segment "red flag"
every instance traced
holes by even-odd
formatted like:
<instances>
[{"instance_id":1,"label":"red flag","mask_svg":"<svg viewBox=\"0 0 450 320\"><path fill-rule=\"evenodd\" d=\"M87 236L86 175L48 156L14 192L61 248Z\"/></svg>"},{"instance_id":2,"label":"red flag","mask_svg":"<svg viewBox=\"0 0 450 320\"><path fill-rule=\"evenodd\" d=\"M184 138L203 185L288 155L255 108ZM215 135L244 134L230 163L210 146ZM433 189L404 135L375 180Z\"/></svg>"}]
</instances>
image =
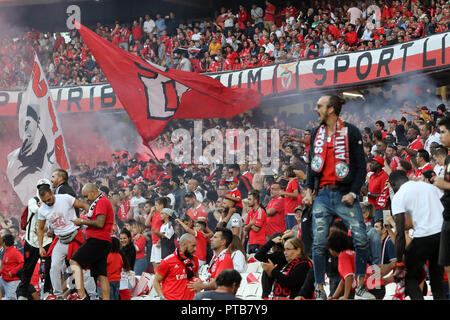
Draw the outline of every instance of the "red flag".
<instances>
[{"instance_id":1,"label":"red flag","mask_svg":"<svg viewBox=\"0 0 450 320\"><path fill-rule=\"evenodd\" d=\"M134 124L144 143L148 146L148 142L155 139L165 127L169 120L173 118L195 119L218 118L230 118L259 105L262 95L258 92L245 88L227 88L217 80L207 76L195 73L173 69L166 69L147 61L116 46L99 36L94 32L76 22L79 32L96 60Z\"/></svg>"}]
</instances>

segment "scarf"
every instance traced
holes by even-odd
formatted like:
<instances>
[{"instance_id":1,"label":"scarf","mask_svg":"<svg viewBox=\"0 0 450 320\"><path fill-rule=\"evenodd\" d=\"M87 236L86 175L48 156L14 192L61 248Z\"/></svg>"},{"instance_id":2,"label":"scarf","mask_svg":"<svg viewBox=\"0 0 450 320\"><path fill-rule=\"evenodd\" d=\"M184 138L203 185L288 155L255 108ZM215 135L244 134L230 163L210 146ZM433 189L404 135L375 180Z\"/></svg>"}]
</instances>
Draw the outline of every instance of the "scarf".
<instances>
[{"instance_id":1,"label":"scarf","mask_svg":"<svg viewBox=\"0 0 450 320\"><path fill-rule=\"evenodd\" d=\"M187 273L187 279L190 280L194 277L194 264L193 260L187 257L183 254L181 252L179 248L176 248L176 251L175 251L178 258L185 268Z\"/></svg>"},{"instance_id":2,"label":"scarf","mask_svg":"<svg viewBox=\"0 0 450 320\"><path fill-rule=\"evenodd\" d=\"M339 118L336 123L334 135L334 158L336 176L338 181L342 181L349 173L349 158L348 135L348 128L344 126L344 122ZM324 167L326 159L326 147L327 143L325 140L327 136L327 130L325 124L322 124L319 128L314 141L314 156L311 162L311 167L313 171L320 173Z\"/></svg>"},{"instance_id":3,"label":"scarf","mask_svg":"<svg viewBox=\"0 0 450 320\"><path fill-rule=\"evenodd\" d=\"M100 194L96 199L91 205L87 214L87 217L90 218L92 217L93 213L94 210L96 205L97 205L97 203L103 196L104 195L100 193Z\"/></svg>"},{"instance_id":4,"label":"scarf","mask_svg":"<svg viewBox=\"0 0 450 320\"><path fill-rule=\"evenodd\" d=\"M382 207L383 209L386 208L387 203L390 197L390 191L387 182L382 192L376 200L378 206Z\"/></svg>"}]
</instances>

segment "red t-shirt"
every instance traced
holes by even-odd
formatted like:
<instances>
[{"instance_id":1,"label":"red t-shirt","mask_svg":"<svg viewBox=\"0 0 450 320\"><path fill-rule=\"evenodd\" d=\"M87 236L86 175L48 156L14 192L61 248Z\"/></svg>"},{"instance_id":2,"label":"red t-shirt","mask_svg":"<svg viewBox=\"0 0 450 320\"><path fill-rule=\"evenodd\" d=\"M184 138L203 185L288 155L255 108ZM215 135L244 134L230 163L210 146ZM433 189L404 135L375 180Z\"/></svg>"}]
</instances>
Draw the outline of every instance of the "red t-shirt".
<instances>
[{"instance_id":1,"label":"red t-shirt","mask_svg":"<svg viewBox=\"0 0 450 320\"><path fill-rule=\"evenodd\" d=\"M206 237L204 233L200 231L196 231L195 237L197 241L197 249L195 253L193 254L199 259L197 260L206 261L207 251L207 245L210 241L210 239Z\"/></svg>"},{"instance_id":2,"label":"red t-shirt","mask_svg":"<svg viewBox=\"0 0 450 320\"><path fill-rule=\"evenodd\" d=\"M118 208L117 214L118 218L124 221L127 219L127 214L130 208L130 200L126 200L126 201L121 202Z\"/></svg>"},{"instance_id":3,"label":"red t-shirt","mask_svg":"<svg viewBox=\"0 0 450 320\"><path fill-rule=\"evenodd\" d=\"M146 242L145 237L141 235L137 240L133 240L135 246L137 247L136 252L136 259L139 259L145 257L145 248Z\"/></svg>"},{"instance_id":4,"label":"red t-shirt","mask_svg":"<svg viewBox=\"0 0 450 320\"><path fill-rule=\"evenodd\" d=\"M374 173L369 177L368 192L369 192L380 195L383 191L387 180L389 178L387 174L384 170L382 170L376 176ZM368 202L372 204L373 204L375 209L383 209L383 207L380 207L377 202L377 198L372 197L368 197Z\"/></svg>"},{"instance_id":5,"label":"red t-shirt","mask_svg":"<svg viewBox=\"0 0 450 320\"><path fill-rule=\"evenodd\" d=\"M248 212L245 224L249 224L250 221L256 218L254 225L260 228L257 232L252 229L249 230L249 236L248 245L258 244L263 245L266 243L266 234L267 216L265 211L260 207L254 212L253 208Z\"/></svg>"},{"instance_id":6,"label":"red t-shirt","mask_svg":"<svg viewBox=\"0 0 450 320\"><path fill-rule=\"evenodd\" d=\"M302 203L302 199L300 193L299 187L297 179L293 178L295 179L290 180L287 186L286 191L288 193L293 193L296 189L299 193L299 196L295 197L287 196L285 196L285 214L292 214L294 213L294 209Z\"/></svg>"},{"instance_id":7,"label":"red t-shirt","mask_svg":"<svg viewBox=\"0 0 450 320\"><path fill-rule=\"evenodd\" d=\"M282 196L278 196L278 197L271 199L266 207L266 210L272 208L276 209L277 212L271 216L267 215L266 232L266 236L269 236L275 233L279 232L283 233L286 229L285 218L285 200Z\"/></svg>"},{"instance_id":8,"label":"red t-shirt","mask_svg":"<svg viewBox=\"0 0 450 320\"><path fill-rule=\"evenodd\" d=\"M102 196L98 201L93 211L92 216L88 219L92 221L96 219L98 215L105 215L106 219L103 228L100 229L93 227L88 226L86 229L86 239L93 238L104 240L111 242L111 233L113 225L114 219L114 215L113 211L112 206L108 198Z\"/></svg>"},{"instance_id":9,"label":"red t-shirt","mask_svg":"<svg viewBox=\"0 0 450 320\"><path fill-rule=\"evenodd\" d=\"M121 277L121 274L123 266L123 262L122 257L120 253L112 252L111 251L108 255L107 260L107 277L109 282L111 282L120 281Z\"/></svg>"},{"instance_id":10,"label":"red t-shirt","mask_svg":"<svg viewBox=\"0 0 450 320\"><path fill-rule=\"evenodd\" d=\"M209 269L208 269L210 273L210 278L213 279L217 278L221 271L227 269L234 269L234 266L233 261L229 252L224 250L224 251L220 253L217 257L215 255L211 260Z\"/></svg>"},{"instance_id":11,"label":"red t-shirt","mask_svg":"<svg viewBox=\"0 0 450 320\"><path fill-rule=\"evenodd\" d=\"M242 196L240 191L236 188L235 189L228 192L227 195L228 196L232 196L230 197L242 199ZM238 201L234 201L236 207L240 207L243 208L242 201L242 200Z\"/></svg>"},{"instance_id":12,"label":"red t-shirt","mask_svg":"<svg viewBox=\"0 0 450 320\"><path fill-rule=\"evenodd\" d=\"M151 229L158 231L159 231L161 226L163 223L163 222L161 218L161 214L158 212L156 212L153 216L151 220ZM156 235L152 235L152 244L156 244L159 240L159 237L155 234Z\"/></svg>"},{"instance_id":13,"label":"red t-shirt","mask_svg":"<svg viewBox=\"0 0 450 320\"><path fill-rule=\"evenodd\" d=\"M184 266L174 252L162 260L158 267L156 272L164 278L161 283L163 294L167 300L192 300L195 295L195 291L191 291L187 286L190 282L187 278L187 274L186 270ZM194 255L194 272L199 268L198 260Z\"/></svg>"},{"instance_id":14,"label":"red t-shirt","mask_svg":"<svg viewBox=\"0 0 450 320\"><path fill-rule=\"evenodd\" d=\"M273 5L268 5L265 10L265 14L264 21L274 21L275 19L275 15L276 7Z\"/></svg>"},{"instance_id":15,"label":"red t-shirt","mask_svg":"<svg viewBox=\"0 0 450 320\"><path fill-rule=\"evenodd\" d=\"M186 214L191 217L194 221L207 221L208 212L206 208L206 207L201 204L199 207L195 208L189 208Z\"/></svg>"},{"instance_id":16,"label":"red t-shirt","mask_svg":"<svg viewBox=\"0 0 450 320\"><path fill-rule=\"evenodd\" d=\"M421 141L420 142L420 137L419 137L414 140L414 141L409 144L407 148L414 150L418 150L423 149L423 145ZM411 156L407 153L405 153L405 159L406 161L410 161L411 160Z\"/></svg>"},{"instance_id":17,"label":"red t-shirt","mask_svg":"<svg viewBox=\"0 0 450 320\"><path fill-rule=\"evenodd\" d=\"M327 184L335 184L337 180L335 169L334 147L334 141L333 143L334 138L332 137L330 142L327 143L326 156L324 167L322 171L322 177L320 181L319 188L322 187Z\"/></svg>"},{"instance_id":18,"label":"red t-shirt","mask_svg":"<svg viewBox=\"0 0 450 320\"><path fill-rule=\"evenodd\" d=\"M357 280L354 276L355 272L355 251L351 250L345 250L340 253L338 257L338 270L339 274L344 281L350 275L354 277L354 280L352 286L352 290L353 292L356 288L357 284ZM366 285L369 275L366 275L364 283Z\"/></svg>"},{"instance_id":19,"label":"red t-shirt","mask_svg":"<svg viewBox=\"0 0 450 320\"><path fill-rule=\"evenodd\" d=\"M420 177L424 174L422 173L429 170L433 171L433 168L428 162L423 168L419 169L420 168L416 169L416 170L414 174L415 177Z\"/></svg>"}]
</instances>

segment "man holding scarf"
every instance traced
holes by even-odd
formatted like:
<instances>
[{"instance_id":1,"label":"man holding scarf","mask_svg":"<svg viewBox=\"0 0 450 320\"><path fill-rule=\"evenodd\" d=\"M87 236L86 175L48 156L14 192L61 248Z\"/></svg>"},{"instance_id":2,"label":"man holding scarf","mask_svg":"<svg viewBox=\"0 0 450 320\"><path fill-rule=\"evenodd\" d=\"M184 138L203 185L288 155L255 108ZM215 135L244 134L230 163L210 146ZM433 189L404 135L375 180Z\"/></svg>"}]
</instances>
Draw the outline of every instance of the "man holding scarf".
<instances>
[{"instance_id":1,"label":"man holding scarf","mask_svg":"<svg viewBox=\"0 0 450 320\"><path fill-rule=\"evenodd\" d=\"M109 282L107 276L107 258L111 248L111 235L114 219L113 209L109 199L102 194L95 184L87 183L82 189L82 195L90 204L87 215L88 219L76 219L72 222L78 226L87 226L86 231L86 240L80 248L75 253L70 260L70 264L78 293L77 300L87 300L85 289L82 269L90 268L92 277L99 281L102 300L109 300L110 296L110 291Z\"/></svg>"},{"instance_id":2,"label":"man holding scarf","mask_svg":"<svg viewBox=\"0 0 450 320\"><path fill-rule=\"evenodd\" d=\"M355 262L355 276L358 280L358 284L355 294L355 299L376 299L373 295L368 292L364 284L368 255L369 243L367 238L363 216L358 197L366 175L366 165L361 134L357 127L341 120L339 116L345 100L337 95L323 95L318 101L315 110L318 115L320 124L312 131L306 187L306 194L303 200L304 205L312 205L313 227L313 244L312 253L315 281L315 292L316 300L326 300L327 298L323 285L326 268L327 239L330 225L335 218L340 218L351 232L356 253Z\"/></svg>"}]
</instances>

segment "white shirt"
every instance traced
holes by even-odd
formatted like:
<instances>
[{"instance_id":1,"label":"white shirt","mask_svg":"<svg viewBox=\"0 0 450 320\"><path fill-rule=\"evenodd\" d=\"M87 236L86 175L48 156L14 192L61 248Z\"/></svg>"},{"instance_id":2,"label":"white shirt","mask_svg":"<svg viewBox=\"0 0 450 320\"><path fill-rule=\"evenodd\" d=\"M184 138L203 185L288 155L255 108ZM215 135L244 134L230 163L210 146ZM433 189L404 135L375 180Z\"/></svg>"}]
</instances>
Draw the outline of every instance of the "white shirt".
<instances>
[{"instance_id":1,"label":"white shirt","mask_svg":"<svg viewBox=\"0 0 450 320\"><path fill-rule=\"evenodd\" d=\"M138 198L136 197L132 197L130 200L130 207L133 208L133 213L135 217L139 216L139 204L141 203L145 203L147 200L143 197Z\"/></svg>"},{"instance_id":2,"label":"white shirt","mask_svg":"<svg viewBox=\"0 0 450 320\"><path fill-rule=\"evenodd\" d=\"M262 8L260 7L256 7L255 9L251 9L251 15L253 19L255 19L255 24L258 23L260 23L264 21L262 15L264 13ZM261 16L262 17L256 18L259 16Z\"/></svg>"},{"instance_id":3,"label":"white shirt","mask_svg":"<svg viewBox=\"0 0 450 320\"><path fill-rule=\"evenodd\" d=\"M174 230L172 226L172 223L168 222L161 225L160 229L160 233L164 234L169 240L174 234Z\"/></svg>"},{"instance_id":4,"label":"white shirt","mask_svg":"<svg viewBox=\"0 0 450 320\"><path fill-rule=\"evenodd\" d=\"M234 213L230 219L227 224L227 228L231 230L234 230L231 228L236 227L241 228L243 223L241 215L238 213ZM240 235L240 232L239 233Z\"/></svg>"},{"instance_id":5,"label":"white shirt","mask_svg":"<svg viewBox=\"0 0 450 320\"><path fill-rule=\"evenodd\" d=\"M427 139L424 144L424 149L430 154L431 154L430 149L430 145L431 147L432 142L436 142L440 145L442 145L442 143L440 139L440 134L436 132L436 133L430 135Z\"/></svg>"},{"instance_id":6,"label":"white shirt","mask_svg":"<svg viewBox=\"0 0 450 320\"><path fill-rule=\"evenodd\" d=\"M404 183L393 197L391 206L393 215L404 213L412 217L415 238L425 237L439 233L442 227L443 219L442 213L444 208L440 201L440 193L438 188L428 183L421 181L409 181Z\"/></svg>"},{"instance_id":7,"label":"white shirt","mask_svg":"<svg viewBox=\"0 0 450 320\"><path fill-rule=\"evenodd\" d=\"M56 236L67 235L73 232L79 228L72 221L77 218L75 210L73 206L75 198L67 194L55 194L55 201L53 206L49 206L44 203L41 206L38 211L38 220L43 220L47 221L54 232Z\"/></svg>"},{"instance_id":8,"label":"white shirt","mask_svg":"<svg viewBox=\"0 0 450 320\"><path fill-rule=\"evenodd\" d=\"M232 253L231 257L233 261L234 270L235 270L241 273L245 272L247 268L247 263L246 263L244 254L239 250L236 250L236 251Z\"/></svg>"},{"instance_id":9,"label":"white shirt","mask_svg":"<svg viewBox=\"0 0 450 320\"><path fill-rule=\"evenodd\" d=\"M39 248L38 238L36 233L38 217L38 203L34 197L28 201L28 222L25 233L25 241L35 248ZM43 244L44 247L52 242L52 238L49 238L46 233L44 233Z\"/></svg>"},{"instance_id":10,"label":"white shirt","mask_svg":"<svg viewBox=\"0 0 450 320\"><path fill-rule=\"evenodd\" d=\"M143 31L146 33L150 33L156 26L156 25L153 19L151 19L149 20L144 22L143 25Z\"/></svg>"},{"instance_id":11,"label":"white shirt","mask_svg":"<svg viewBox=\"0 0 450 320\"><path fill-rule=\"evenodd\" d=\"M186 71L192 71L192 66L190 60L184 57L183 57L180 63L181 67L181 70Z\"/></svg>"}]
</instances>

